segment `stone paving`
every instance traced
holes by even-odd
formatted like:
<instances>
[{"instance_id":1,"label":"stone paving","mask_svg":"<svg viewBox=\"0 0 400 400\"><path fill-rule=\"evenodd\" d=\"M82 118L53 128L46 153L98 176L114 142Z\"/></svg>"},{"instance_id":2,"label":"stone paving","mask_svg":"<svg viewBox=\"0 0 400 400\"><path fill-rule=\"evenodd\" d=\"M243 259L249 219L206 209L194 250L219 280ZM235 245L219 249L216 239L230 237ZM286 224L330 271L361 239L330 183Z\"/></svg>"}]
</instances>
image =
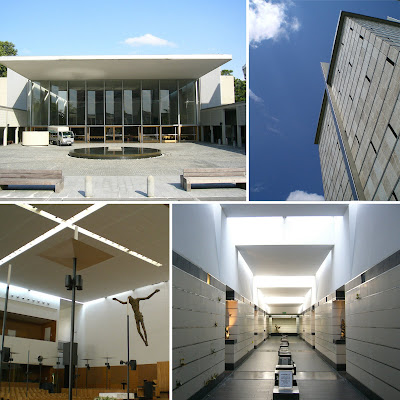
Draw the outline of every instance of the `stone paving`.
<instances>
[{"instance_id":1,"label":"stone paving","mask_svg":"<svg viewBox=\"0 0 400 400\"><path fill-rule=\"evenodd\" d=\"M132 200L136 201L159 200L163 201L183 200L187 201L198 200L212 200L216 201L231 200L246 200L246 191L230 185L223 187L208 186L194 189L190 192L184 191L180 184L180 176L184 168L217 168L246 167L246 159L245 150L228 146L194 143L163 143L159 144L149 143L142 146L157 148L163 152L161 157L133 160L98 160L74 158L67 155L72 147L66 146L27 147L20 145L12 145L0 147L0 169L41 169L62 170L64 178L64 188L60 193L56 193L49 187L27 187L17 189L11 185L8 190L0 191L0 201L13 201L31 199L47 201L105 200ZM155 198L147 198L147 178L151 174L155 179ZM85 176L93 176L93 197L85 198ZM74 144L74 148L85 147L101 147L106 144L82 144ZM122 144L107 144L111 148L120 148Z\"/></svg>"}]
</instances>

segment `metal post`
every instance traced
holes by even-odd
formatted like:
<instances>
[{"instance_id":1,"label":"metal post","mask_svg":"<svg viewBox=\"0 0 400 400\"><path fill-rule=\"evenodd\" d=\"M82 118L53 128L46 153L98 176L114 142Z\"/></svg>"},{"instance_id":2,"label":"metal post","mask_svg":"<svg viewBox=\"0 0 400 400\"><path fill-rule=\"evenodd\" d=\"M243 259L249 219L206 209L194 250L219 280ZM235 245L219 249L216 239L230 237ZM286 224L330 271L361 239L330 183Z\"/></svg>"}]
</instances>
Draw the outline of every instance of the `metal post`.
<instances>
[{"instance_id":1,"label":"metal post","mask_svg":"<svg viewBox=\"0 0 400 400\"><path fill-rule=\"evenodd\" d=\"M75 307L75 303L76 281L76 268L77 260L74 256L73 261L73 272L72 289L72 293L71 316L71 321L70 342L69 365L69 395L67 399L72 400L73 378L73 353L74 333L74 329Z\"/></svg>"},{"instance_id":2,"label":"metal post","mask_svg":"<svg viewBox=\"0 0 400 400\"><path fill-rule=\"evenodd\" d=\"M130 385L129 378L129 356L130 358L129 351L129 314L127 314L127 400L129 400L129 383Z\"/></svg>"},{"instance_id":3,"label":"metal post","mask_svg":"<svg viewBox=\"0 0 400 400\"><path fill-rule=\"evenodd\" d=\"M0 387L1 389L2 377L2 370L4 354L3 349L4 351L4 340L6 323L7 311L8 304L9 286L11 274L11 271L12 267L10 263L9 265L6 292L5 302L3 320L2 331L1 346L1 350L0 371Z\"/></svg>"},{"instance_id":4,"label":"metal post","mask_svg":"<svg viewBox=\"0 0 400 400\"><path fill-rule=\"evenodd\" d=\"M28 397L28 385L29 369L29 358L30 352L28 349L28 356L27 367L26 376L27 374L26 383L26 397Z\"/></svg>"},{"instance_id":5,"label":"metal post","mask_svg":"<svg viewBox=\"0 0 400 400\"><path fill-rule=\"evenodd\" d=\"M108 366L106 366L106 391L108 388Z\"/></svg>"}]
</instances>

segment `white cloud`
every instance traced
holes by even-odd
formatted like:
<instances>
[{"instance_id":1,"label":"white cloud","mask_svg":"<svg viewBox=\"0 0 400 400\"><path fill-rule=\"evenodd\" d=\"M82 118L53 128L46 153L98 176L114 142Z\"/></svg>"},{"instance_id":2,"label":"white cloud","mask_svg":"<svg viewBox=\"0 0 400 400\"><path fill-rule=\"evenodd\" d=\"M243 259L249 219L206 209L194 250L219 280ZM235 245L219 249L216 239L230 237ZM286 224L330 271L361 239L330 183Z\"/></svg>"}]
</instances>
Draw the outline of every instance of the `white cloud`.
<instances>
[{"instance_id":1,"label":"white cloud","mask_svg":"<svg viewBox=\"0 0 400 400\"><path fill-rule=\"evenodd\" d=\"M249 95L250 99L258 103L263 103L263 99L258 96L250 89L249 90Z\"/></svg>"},{"instance_id":2,"label":"white cloud","mask_svg":"<svg viewBox=\"0 0 400 400\"><path fill-rule=\"evenodd\" d=\"M286 200L287 201L324 201L324 197L315 193L308 193L300 190L296 190L296 191L291 192Z\"/></svg>"},{"instance_id":3,"label":"white cloud","mask_svg":"<svg viewBox=\"0 0 400 400\"><path fill-rule=\"evenodd\" d=\"M287 9L293 3L287 2L274 3L263 0L250 0L249 19L249 36L250 44L255 47L264 40L272 39L276 39L280 36L287 35L289 31L296 31L300 29L300 24L297 18L289 18L287 14Z\"/></svg>"},{"instance_id":4,"label":"white cloud","mask_svg":"<svg viewBox=\"0 0 400 400\"><path fill-rule=\"evenodd\" d=\"M265 189L265 185L261 183L256 183L256 184L250 187L250 191L254 193L258 193L261 192Z\"/></svg>"},{"instance_id":5,"label":"white cloud","mask_svg":"<svg viewBox=\"0 0 400 400\"><path fill-rule=\"evenodd\" d=\"M176 47L176 44L150 34L145 34L145 35L137 37L128 38L123 42L126 44L133 46L163 46Z\"/></svg>"}]
</instances>

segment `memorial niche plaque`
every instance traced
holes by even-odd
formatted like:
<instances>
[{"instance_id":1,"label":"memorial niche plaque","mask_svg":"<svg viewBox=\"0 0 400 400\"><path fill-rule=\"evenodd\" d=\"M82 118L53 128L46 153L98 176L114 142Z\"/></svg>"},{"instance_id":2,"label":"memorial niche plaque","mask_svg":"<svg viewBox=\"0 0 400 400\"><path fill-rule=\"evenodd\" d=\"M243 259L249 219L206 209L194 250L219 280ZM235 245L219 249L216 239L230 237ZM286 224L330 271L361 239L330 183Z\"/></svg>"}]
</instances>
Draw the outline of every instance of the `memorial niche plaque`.
<instances>
[{"instance_id":1,"label":"memorial niche plaque","mask_svg":"<svg viewBox=\"0 0 400 400\"><path fill-rule=\"evenodd\" d=\"M288 390L294 389L293 388L293 372L291 371L279 371L279 389Z\"/></svg>"}]
</instances>

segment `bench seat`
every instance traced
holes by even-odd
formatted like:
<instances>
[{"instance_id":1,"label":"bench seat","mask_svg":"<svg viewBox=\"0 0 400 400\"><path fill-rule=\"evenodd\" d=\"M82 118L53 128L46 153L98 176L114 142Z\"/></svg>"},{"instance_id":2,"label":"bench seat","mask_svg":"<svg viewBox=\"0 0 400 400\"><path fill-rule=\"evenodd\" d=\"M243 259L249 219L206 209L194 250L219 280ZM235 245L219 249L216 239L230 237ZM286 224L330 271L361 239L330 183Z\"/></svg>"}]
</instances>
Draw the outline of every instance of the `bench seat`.
<instances>
[{"instance_id":1,"label":"bench seat","mask_svg":"<svg viewBox=\"0 0 400 400\"><path fill-rule=\"evenodd\" d=\"M181 177L181 186L187 191L191 191L191 184L222 184L229 183L236 184L237 186L245 189L246 185L246 173L245 168L198 168L194 169L184 169L183 174Z\"/></svg>"},{"instance_id":2,"label":"bench seat","mask_svg":"<svg viewBox=\"0 0 400 400\"><path fill-rule=\"evenodd\" d=\"M64 180L61 170L0 170L0 190L6 189L10 185L50 185L55 187L55 192L58 193L63 189L64 184Z\"/></svg>"}]
</instances>

